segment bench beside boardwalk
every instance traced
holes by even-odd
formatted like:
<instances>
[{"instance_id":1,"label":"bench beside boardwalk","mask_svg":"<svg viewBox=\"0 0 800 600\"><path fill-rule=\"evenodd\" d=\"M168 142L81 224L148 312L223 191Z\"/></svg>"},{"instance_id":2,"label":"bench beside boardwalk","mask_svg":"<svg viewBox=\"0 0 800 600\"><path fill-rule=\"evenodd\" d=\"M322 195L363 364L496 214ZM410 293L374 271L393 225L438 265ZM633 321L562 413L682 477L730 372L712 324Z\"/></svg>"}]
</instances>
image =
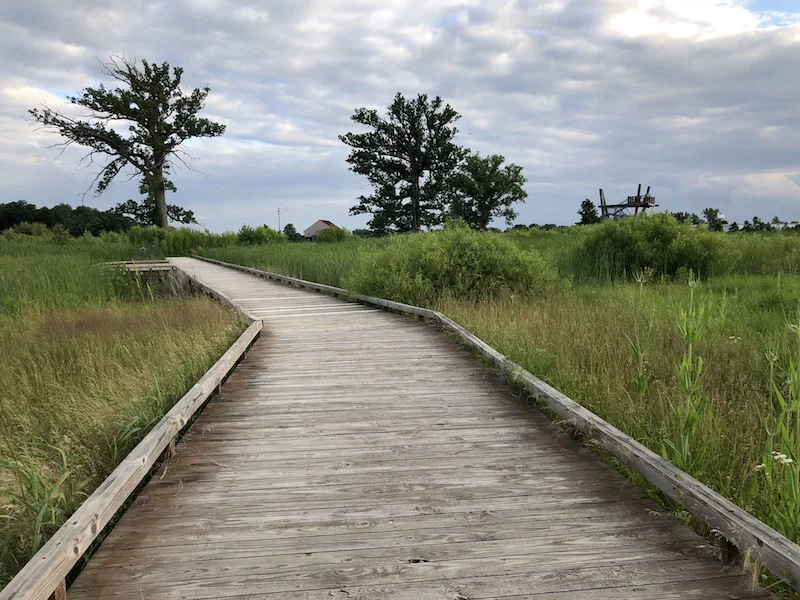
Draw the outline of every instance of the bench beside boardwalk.
<instances>
[{"instance_id":1,"label":"bench beside boardwalk","mask_svg":"<svg viewBox=\"0 0 800 600\"><path fill-rule=\"evenodd\" d=\"M408 318L277 283L195 259L180 258L171 263L266 323L262 335L216 397L198 418L172 460L144 488L69 590L69 599L237 598L241 599L476 600L481 598L588 599L722 599L769 597L763 590L753 591L747 577L711 557L709 544L661 511L628 482L536 412L520 406L505 387L453 341L430 326Z\"/></svg>"}]
</instances>

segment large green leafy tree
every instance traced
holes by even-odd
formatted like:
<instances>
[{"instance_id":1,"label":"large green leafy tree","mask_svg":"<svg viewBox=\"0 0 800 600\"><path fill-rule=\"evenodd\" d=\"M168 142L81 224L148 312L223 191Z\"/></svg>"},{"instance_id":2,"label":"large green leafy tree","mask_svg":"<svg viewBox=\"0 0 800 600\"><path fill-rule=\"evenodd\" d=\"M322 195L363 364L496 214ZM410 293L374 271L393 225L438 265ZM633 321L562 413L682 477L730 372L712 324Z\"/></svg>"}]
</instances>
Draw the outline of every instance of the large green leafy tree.
<instances>
[{"instance_id":1,"label":"large green leafy tree","mask_svg":"<svg viewBox=\"0 0 800 600\"><path fill-rule=\"evenodd\" d=\"M368 127L368 132L350 133L340 136L340 140L352 148L347 160L353 172L367 177L373 187L373 195L359 197L359 203L350 209L351 214L369 213L373 215L369 225L376 233L418 231L422 225L429 227L441 223L445 212L444 198L450 176L465 155L465 151L453 142L457 130L454 124L461 116L438 96L431 100L424 94L408 100L398 92L384 117L377 110L358 108L351 118L355 123Z\"/></svg>"},{"instance_id":2,"label":"large green leafy tree","mask_svg":"<svg viewBox=\"0 0 800 600\"><path fill-rule=\"evenodd\" d=\"M508 225L512 224L517 215L512 206L517 203L525 202L527 195L524 186L526 179L522 173L522 167L514 164L504 164L505 158L500 155L489 155L483 158L478 154L470 154L463 162L452 176L449 183L452 198L451 213L454 217L461 219L474 229L486 229L493 218L503 217Z\"/></svg>"},{"instance_id":3,"label":"large green leafy tree","mask_svg":"<svg viewBox=\"0 0 800 600\"><path fill-rule=\"evenodd\" d=\"M601 221L596 205L589 199L585 199L581 204L578 213L580 217L578 224L580 225L595 224Z\"/></svg>"},{"instance_id":4,"label":"large green leafy tree","mask_svg":"<svg viewBox=\"0 0 800 600\"><path fill-rule=\"evenodd\" d=\"M46 107L29 111L35 121L65 138L65 142L55 145L65 148L74 144L88 149L81 162L89 165L99 158L105 163L94 180L97 195L105 191L118 174L129 169L142 178L142 187L147 189L155 208L157 226L168 227L166 189L177 189L168 177L176 161L186 164L181 146L187 139L220 136L225 130L225 126L198 115L210 90L207 86L187 93L181 89L182 67L171 68L169 63L156 64L113 56L105 66L106 73L121 83L121 87L109 89L103 85L85 88L80 95L67 97L70 103L86 109L84 116L76 117L63 114Z\"/></svg>"},{"instance_id":5,"label":"large green leafy tree","mask_svg":"<svg viewBox=\"0 0 800 600\"><path fill-rule=\"evenodd\" d=\"M283 232L286 237L290 242L294 242L302 240L302 235L298 232L293 224L289 223L284 227Z\"/></svg>"},{"instance_id":6,"label":"large green leafy tree","mask_svg":"<svg viewBox=\"0 0 800 600\"><path fill-rule=\"evenodd\" d=\"M720 210L715 208L705 208L702 213L710 231L723 231L724 227L727 223L720 215Z\"/></svg>"},{"instance_id":7,"label":"large green leafy tree","mask_svg":"<svg viewBox=\"0 0 800 600\"><path fill-rule=\"evenodd\" d=\"M674 218L680 223L682 224L686 223L694 225L699 225L702 221L700 217L694 213L690 213L682 211L671 213Z\"/></svg>"}]
</instances>

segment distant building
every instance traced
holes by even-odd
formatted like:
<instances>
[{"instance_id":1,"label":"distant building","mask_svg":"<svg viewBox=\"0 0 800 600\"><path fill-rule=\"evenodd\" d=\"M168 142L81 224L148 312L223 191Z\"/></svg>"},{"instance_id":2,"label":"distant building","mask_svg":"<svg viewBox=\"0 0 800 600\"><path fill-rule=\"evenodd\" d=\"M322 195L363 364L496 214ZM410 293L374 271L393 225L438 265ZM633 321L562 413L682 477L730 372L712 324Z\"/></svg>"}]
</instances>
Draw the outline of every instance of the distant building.
<instances>
[{"instance_id":1,"label":"distant building","mask_svg":"<svg viewBox=\"0 0 800 600\"><path fill-rule=\"evenodd\" d=\"M791 230L800 229L800 221L790 221L786 222L778 221L771 221L769 222L762 222L760 227L756 227L756 230L763 230L763 229L779 231L784 230ZM737 222L737 226L738 230L742 230L746 221ZM723 226L723 231L729 232L731 225L727 223Z\"/></svg>"},{"instance_id":2,"label":"distant building","mask_svg":"<svg viewBox=\"0 0 800 600\"><path fill-rule=\"evenodd\" d=\"M322 231L331 227L337 229L341 229L331 221L325 220L318 220L303 232L303 237L306 239L311 240L315 239L318 234Z\"/></svg>"},{"instance_id":3,"label":"distant building","mask_svg":"<svg viewBox=\"0 0 800 600\"><path fill-rule=\"evenodd\" d=\"M774 229L779 230L789 229L793 229L797 228L800 224L798 221L778 222L773 221L771 224Z\"/></svg>"}]
</instances>

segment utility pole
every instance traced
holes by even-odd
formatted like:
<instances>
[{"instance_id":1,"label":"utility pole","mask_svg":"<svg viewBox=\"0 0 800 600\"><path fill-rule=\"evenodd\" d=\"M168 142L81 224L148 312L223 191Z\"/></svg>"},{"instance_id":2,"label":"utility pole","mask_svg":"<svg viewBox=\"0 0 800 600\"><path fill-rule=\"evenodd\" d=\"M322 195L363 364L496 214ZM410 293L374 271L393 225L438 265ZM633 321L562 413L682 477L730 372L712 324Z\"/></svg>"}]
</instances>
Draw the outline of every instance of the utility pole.
<instances>
[{"instance_id":1,"label":"utility pole","mask_svg":"<svg viewBox=\"0 0 800 600\"><path fill-rule=\"evenodd\" d=\"M280 208L277 209L278 223L278 230L280 233L281 229L281 225L280 218L281 213Z\"/></svg>"}]
</instances>

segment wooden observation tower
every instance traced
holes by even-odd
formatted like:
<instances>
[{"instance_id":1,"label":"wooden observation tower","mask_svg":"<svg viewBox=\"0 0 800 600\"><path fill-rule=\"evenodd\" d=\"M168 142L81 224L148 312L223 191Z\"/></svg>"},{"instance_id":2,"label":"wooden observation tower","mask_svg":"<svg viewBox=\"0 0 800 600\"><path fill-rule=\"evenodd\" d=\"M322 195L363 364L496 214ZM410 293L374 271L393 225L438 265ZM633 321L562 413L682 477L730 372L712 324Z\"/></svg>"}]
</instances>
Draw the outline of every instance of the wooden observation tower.
<instances>
[{"instance_id":1,"label":"wooden observation tower","mask_svg":"<svg viewBox=\"0 0 800 600\"><path fill-rule=\"evenodd\" d=\"M644 196L641 193L643 185L639 184L636 196L628 196L626 202L618 204L607 204L603 189L599 189L600 197L601 218L616 218L639 214L640 210L644 214L647 208L652 208L657 206L655 197L650 195L650 186L648 186Z\"/></svg>"}]
</instances>

